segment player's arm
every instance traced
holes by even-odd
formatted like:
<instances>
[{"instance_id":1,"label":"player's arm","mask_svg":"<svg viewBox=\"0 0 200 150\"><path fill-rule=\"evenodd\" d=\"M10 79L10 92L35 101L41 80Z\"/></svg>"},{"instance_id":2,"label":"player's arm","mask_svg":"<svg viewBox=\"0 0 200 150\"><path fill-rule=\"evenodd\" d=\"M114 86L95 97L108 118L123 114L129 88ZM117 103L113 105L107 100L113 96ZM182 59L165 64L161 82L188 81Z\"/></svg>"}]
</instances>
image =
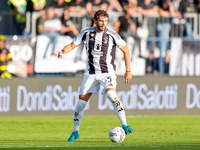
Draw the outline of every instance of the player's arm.
<instances>
[{"instance_id":1,"label":"player's arm","mask_svg":"<svg viewBox=\"0 0 200 150\"><path fill-rule=\"evenodd\" d=\"M65 46L62 50L56 52L58 52L58 58L62 58L64 56L62 55L71 51L78 46L73 42L71 43L70 44Z\"/></svg>"},{"instance_id":2,"label":"player's arm","mask_svg":"<svg viewBox=\"0 0 200 150\"><path fill-rule=\"evenodd\" d=\"M121 50L124 54L124 58L126 71L124 76L125 80L125 83L127 83L131 81L132 77L131 70L130 61L130 57L129 50L127 46L124 46L120 48Z\"/></svg>"}]
</instances>

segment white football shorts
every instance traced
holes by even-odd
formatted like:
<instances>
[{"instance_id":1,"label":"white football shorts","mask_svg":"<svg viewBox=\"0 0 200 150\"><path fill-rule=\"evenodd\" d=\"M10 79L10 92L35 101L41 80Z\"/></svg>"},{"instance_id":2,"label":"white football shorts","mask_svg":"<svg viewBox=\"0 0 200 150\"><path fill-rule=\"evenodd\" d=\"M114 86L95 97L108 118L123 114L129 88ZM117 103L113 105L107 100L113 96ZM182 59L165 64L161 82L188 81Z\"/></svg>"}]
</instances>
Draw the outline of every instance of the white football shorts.
<instances>
[{"instance_id":1,"label":"white football shorts","mask_svg":"<svg viewBox=\"0 0 200 150\"><path fill-rule=\"evenodd\" d=\"M117 86L116 80L117 76L114 74L105 73L101 74L85 74L83 78L80 90L79 95L84 95L88 93L93 93L97 94L99 91L101 84L103 87L102 95L103 94L105 94L105 90L108 88L112 88L116 89L116 84Z\"/></svg>"}]
</instances>

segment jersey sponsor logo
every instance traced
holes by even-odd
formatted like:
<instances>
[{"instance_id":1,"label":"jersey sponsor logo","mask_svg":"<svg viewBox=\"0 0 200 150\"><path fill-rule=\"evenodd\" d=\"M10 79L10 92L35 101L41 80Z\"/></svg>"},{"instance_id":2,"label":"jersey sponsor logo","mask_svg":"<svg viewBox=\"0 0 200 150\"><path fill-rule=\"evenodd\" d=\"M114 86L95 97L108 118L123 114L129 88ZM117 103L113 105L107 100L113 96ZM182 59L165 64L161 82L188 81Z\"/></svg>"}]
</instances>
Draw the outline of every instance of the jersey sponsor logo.
<instances>
[{"instance_id":1,"label":"jersey sponsor logo","mask_svg":"<svg viewBox=\"0 0 200 150\"><path fill-rule=\"evenodd\" d=\"M92 50L91 54L95 56L96 55L97 55L100 56L98 55L103 56L103 52L99 51Z\"/></svg>"},{"instance_id":2,"label":"jersey sponsor logo","mask_svg":"<svg viewBox=\"0 0 200 150\"><path fill-rule=\"evenodd\" d=\"M95 44L95 50L92 50L91 54L95 56L95 55L98 56L103 56L103 52L102 52L100 47L102 46L99 44Z\"/></svg>"}]
</instances>

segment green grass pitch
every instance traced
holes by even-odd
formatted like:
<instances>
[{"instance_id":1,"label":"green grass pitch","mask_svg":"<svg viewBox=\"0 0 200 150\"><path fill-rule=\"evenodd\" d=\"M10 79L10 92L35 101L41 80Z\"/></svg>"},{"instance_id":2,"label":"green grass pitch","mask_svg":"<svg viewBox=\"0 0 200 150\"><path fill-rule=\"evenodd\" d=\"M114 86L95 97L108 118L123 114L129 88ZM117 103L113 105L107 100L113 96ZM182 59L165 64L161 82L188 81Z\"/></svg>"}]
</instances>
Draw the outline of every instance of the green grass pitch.
<instances>
[{"instance_id":1,"label":"green grass pitch","mask_svg":"<svg viewBox=\"0 0 200 150\"><path fill-rule=\"evenodd\" d=\"M108 134L110 129L115 126L121 126L117 116L84 116L80 130L80 138L70 144L67 140L70 135L73 128L72 116L42 116L0 117L0 150L4 149L9 150L14 149L21 150L25 150L29 149L34 150L62 150L66 149L73 150L81 149L98 150L100 149L111 150L131 149L136 150L171 150L169 149L177 150L181 149L188 150L200 149L200 116L195 115L193 116L127 116L127 121L129 125L131 125L134 130L132 134L126 136L125 140L121 143L112 143L109 139Z\"/></svg>"}]
</instances>

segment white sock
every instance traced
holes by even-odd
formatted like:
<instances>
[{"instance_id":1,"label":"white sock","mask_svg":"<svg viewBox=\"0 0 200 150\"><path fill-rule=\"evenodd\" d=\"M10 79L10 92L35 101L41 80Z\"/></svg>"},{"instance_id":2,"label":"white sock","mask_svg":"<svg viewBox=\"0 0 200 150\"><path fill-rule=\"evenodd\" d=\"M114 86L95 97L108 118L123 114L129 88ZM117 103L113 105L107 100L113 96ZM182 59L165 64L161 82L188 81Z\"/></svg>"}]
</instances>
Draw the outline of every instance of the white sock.
<instances>
[{"instance_id":1,"label":"white sock","mask_svg":"<svg viewBox=\"0 0 200 150\"><path fill-rule=\"evenodd\" d=\"M88 102L80 99L79 99L74 112L73 120L74 126L73 131L79 131L80 126L82 118L83 118L84 112L84 108L86 107L87 103Z\"/></svg>"},{"instance_id":2,"label":"white sock","mask_svg":"<svg viewBox=\"0 0 200 150\"><path fill-rule=\"evenodd\" d=\"M114 110L118 117L122 125L127 125L125 114L125 113L122 103L118 98L116 92L117 91L111 90L107 92L106 95L107 97L113 105Z\"/></svg>"}]
</instances>

